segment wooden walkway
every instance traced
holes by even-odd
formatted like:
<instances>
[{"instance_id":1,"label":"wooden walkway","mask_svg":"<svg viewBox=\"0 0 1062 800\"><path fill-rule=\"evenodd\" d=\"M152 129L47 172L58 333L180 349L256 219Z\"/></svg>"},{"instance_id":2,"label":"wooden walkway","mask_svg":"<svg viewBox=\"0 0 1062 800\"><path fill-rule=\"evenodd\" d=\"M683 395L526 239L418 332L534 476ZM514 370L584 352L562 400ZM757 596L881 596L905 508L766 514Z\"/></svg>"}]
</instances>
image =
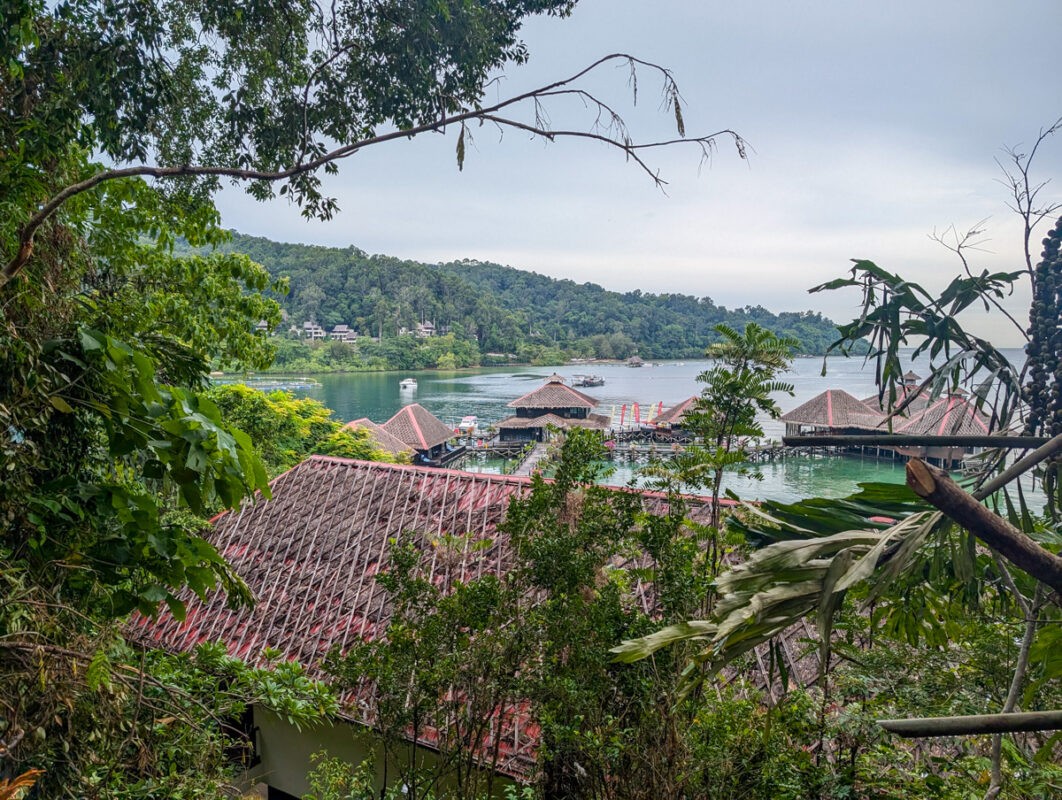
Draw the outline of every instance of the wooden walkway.
<instances>
[{"instance_id":1,"label":"wooden walkway","mask_svg":"<svg viewBox=\"0 0 1062 800\"><path fill-rule=\"evenodd\" d=\"M521 463L511 474L515 476L530 476L537 466L540 461L546 457L548 449L548 444L540 442L531 450Z\"/></svg>"}]
</instances>

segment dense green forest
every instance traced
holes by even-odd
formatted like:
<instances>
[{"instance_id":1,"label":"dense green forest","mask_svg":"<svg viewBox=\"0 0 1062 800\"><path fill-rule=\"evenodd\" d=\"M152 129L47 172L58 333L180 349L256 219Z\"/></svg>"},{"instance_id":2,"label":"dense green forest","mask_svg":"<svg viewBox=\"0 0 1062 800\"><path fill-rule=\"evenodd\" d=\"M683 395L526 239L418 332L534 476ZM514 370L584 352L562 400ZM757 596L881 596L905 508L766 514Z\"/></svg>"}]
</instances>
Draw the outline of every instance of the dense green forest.
<instances>
[{"instance_id":1,"label":"dense green forest","mask_svg":"<svg viewBox=\"0 0 1062 800\"><path fill-rule=\"evenodd\" d=\"M395 338L401 329L413 330L417 323L432 322L440 332L450 332L457 342L474 342L481 357L491 353L514 353L523 361L547 361L568 356L624 358L637 354L645 358L691 358L703 356L705 345L719 338L713 329L720 321L741 330L749 322L800 341L800 352L820 354L838 337L834 323L812 311L773 313L759 306L730 310L709 299L679 294L617 293L588 282L581 284L495 264L468 260L434 265L365 253L355 247L337 248L273 242L267 239L236 234L222 249L245 254L265 266L274 278L287 277L291 293L279 299L293 325L313 319L329 331L335 324L346 324L364 336ZM465 347L457 356L457 364L471 355Z\"/></svg>"}]
</instances>

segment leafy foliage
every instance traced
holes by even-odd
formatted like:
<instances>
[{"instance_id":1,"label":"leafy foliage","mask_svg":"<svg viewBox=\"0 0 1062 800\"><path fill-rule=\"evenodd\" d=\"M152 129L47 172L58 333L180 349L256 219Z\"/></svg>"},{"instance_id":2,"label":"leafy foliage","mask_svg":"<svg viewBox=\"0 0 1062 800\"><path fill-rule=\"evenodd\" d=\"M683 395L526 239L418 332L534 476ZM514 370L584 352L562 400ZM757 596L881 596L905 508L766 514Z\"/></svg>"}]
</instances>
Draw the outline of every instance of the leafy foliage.
<instances>
[{"instance_id":1,"label":"leafy foliage","mask_svg":"<svg viewBox=\"0 0 1062 800\"><path fill-rule=\"evenodd\" d=\"M782 413L771 395L779 392L793 394L793 386L776 378L791 362L791 353L796 344L795 340L778 336L754 323L749 323L742 334L721 323L715 327L723 341L709 346L707 355L714 360L713 365L696 379L704 386L699 397L685 415L683 426L695 435L696 442L654 470L666 478L695 489L709 488L712 500L712 528L720 527L720 494L724 474L727 469L745 470L752 442L764 434L759 418L762 414L776 419ZM713 545L713 564L718 565L717 545Z\"/></svg>"},{"instance_id":2,"label":"leafy foliage","mask_svg":"<svg viewBox=\"0 0 1062 800\"><path fill-rule=\"evenodd\" d=\"M248 435L269 476L273 477L294 466L313 453L377 461L391 461L393 457L378 447L367 430L343 428L332 416L332 412L319 402L310 398L297 398L284 390L265 393L241 384L214 385L206 395L218 408L228 422Z\"/></svg>"},{"instance_id":3,"label":"leafy foliage","mask_svg":"<svg viewBox=\"0 0 1062 800\"><path fill-rule=\"evenodd\" d=\"M857 287L863 292L863 309L859 318L839 328L840 336L826 351L850 354L859 342L869 341L871 347L865 358L875 362L875 377L883 407L897 411L905 407L902 396L903 372L899 354L900 349L916 343L910 358L914 359L925 352L937 366L926 382L933 398L946 389L977 380L974 392L980 405L994 398L992 428L1007 428L1017 411L1016 400L1021 396L1020 377L1008 359L989 341L968 333L957 320L958 315L972 306L980 305L989 311L990 301L1008 295L1025 273L1021 271L956 277L943 291L936 293L881 268L869 260L855 260L850 277L835 280L813 288L812 292Z\"/></svg>"}]
</instances>

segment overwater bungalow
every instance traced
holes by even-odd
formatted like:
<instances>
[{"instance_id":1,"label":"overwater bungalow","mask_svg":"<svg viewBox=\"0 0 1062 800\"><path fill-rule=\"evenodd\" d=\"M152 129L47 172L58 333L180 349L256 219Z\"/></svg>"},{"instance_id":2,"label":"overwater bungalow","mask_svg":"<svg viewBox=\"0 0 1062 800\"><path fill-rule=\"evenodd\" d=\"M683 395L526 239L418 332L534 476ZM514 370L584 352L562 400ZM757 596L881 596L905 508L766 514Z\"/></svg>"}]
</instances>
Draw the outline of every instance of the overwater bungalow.
<instances>
[{"instance_id":1,"label":"overwater bungalow","mask_svg":"<svg viewBox=\"0 0 1062 800\"><path fill-rule=\"evenodd\" d=\"M683 428L685 417L699 398L699 395L694 395L663 411L656 417L652 424L659 430L667 430L676 431Z\"/></svg>"},{"instance_id":2,"label":"overwater bungalow","mask_svg":"<svg viewBox=\"0 0 1062 800\"><path fill-rule=\"evenodd\" d=\"M347 423L344 428L356 429L361 428L367 430L378 447L389 454L396 457L406 456L412 458L414 451L412 447L387 431L380 425L367 418L362 418Z\"/></svg>"},{"instance_id":3,"label":"overwater bungalow","mask_svg":"<svg viewBox=\"0 0 1062 800\"><path fill-rule=\"evenodd\" d=\"M404 407L380 427L385 431L412 448L415 453L413 459L414 463L435 466L446 466L461 457L466 451L466 447L451 445L451 440L455 438L455 432L421 405L414 403Z\"/></svg>"},{"instance_id":4,"label":"overwater bungalow","mask_svg":"<svg viewBox=\"0 0 1062 800\"><path fill-rule=\"evenodd\" d=\"M562 429L581 427L605 431L609 425L609 416L591 413L599 404L598 400L565 384L563 378L555 373L549 377L543 386L509 403L507 407L515 409L514 415L498 423L499 439L504 442L546 441L548 427L552 426Z\"/></svg>"},{"instance_id":5,"label":"overwater bungalow","mask_svg":"<svg viewBox=\"0 0 1062 800\"><path fill-rule=\"evenodd\" d=\"M910 435L985 435L991 432L991 421L961 389L935 398L923 392L916 394L901 413L891 416L880 406L878 396L860 400L841 389L829 389L782 416L787 437L822 434L857 435L890 433ZM979 452L983 448L872 445L847 448L884 457L922 458L946 467L959 466L965 457ZM918 376L909 372L905 377L904 393L917 392Z\"/></svg>"},{"instance_id":6,"label":"overwater bungalow","mask_svg":"<svg viewBox=\"0 0 1062 800\"><path fill-rule=\"evenodd\" d=\"M842 389L829 389L780 417L786 425L785 436L798 436L808 434L841 434L880 433L883 414Z\"/></svg>"}]
</instances>

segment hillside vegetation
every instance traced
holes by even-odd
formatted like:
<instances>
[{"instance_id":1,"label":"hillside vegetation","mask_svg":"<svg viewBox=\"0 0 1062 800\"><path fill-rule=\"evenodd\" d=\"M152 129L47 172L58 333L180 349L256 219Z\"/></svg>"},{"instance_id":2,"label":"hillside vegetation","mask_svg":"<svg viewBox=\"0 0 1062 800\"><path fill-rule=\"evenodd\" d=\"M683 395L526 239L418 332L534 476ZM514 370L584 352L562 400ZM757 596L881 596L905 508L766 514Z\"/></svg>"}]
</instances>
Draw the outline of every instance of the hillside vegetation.
<instances>
[{"instance_id":1,"label":"hillside vegetation","mask_svg":"<svg viewBox=\"0 0 1062 800\"><path fill-rule=\"evenodd\" d=\"M798 339L801 353L820 354L837 336L835 324L812 311L772 313L760 306L729 310L708 298L689 295L609 291L596 284L557 279L496 264L468 260L430 265L381 255L369 255L355 247L337 248L274 242L264 238L234 234L223 250L243 253L265 266L274 278L288 277L291 292L279 300L296 326L313 319L327 329L337 324L348 324L363 336L395 338L401 329L412 330L417 323L432 322L440 332L450 332L456 342L474 343L479 354L510 353L526 361L561 356L624 358L637 354L645 358L695 358L703 355L705 346L718 339L713 327L722 321L740 330L750 321L776 333Z\"/></svg>"}]
</instances>

